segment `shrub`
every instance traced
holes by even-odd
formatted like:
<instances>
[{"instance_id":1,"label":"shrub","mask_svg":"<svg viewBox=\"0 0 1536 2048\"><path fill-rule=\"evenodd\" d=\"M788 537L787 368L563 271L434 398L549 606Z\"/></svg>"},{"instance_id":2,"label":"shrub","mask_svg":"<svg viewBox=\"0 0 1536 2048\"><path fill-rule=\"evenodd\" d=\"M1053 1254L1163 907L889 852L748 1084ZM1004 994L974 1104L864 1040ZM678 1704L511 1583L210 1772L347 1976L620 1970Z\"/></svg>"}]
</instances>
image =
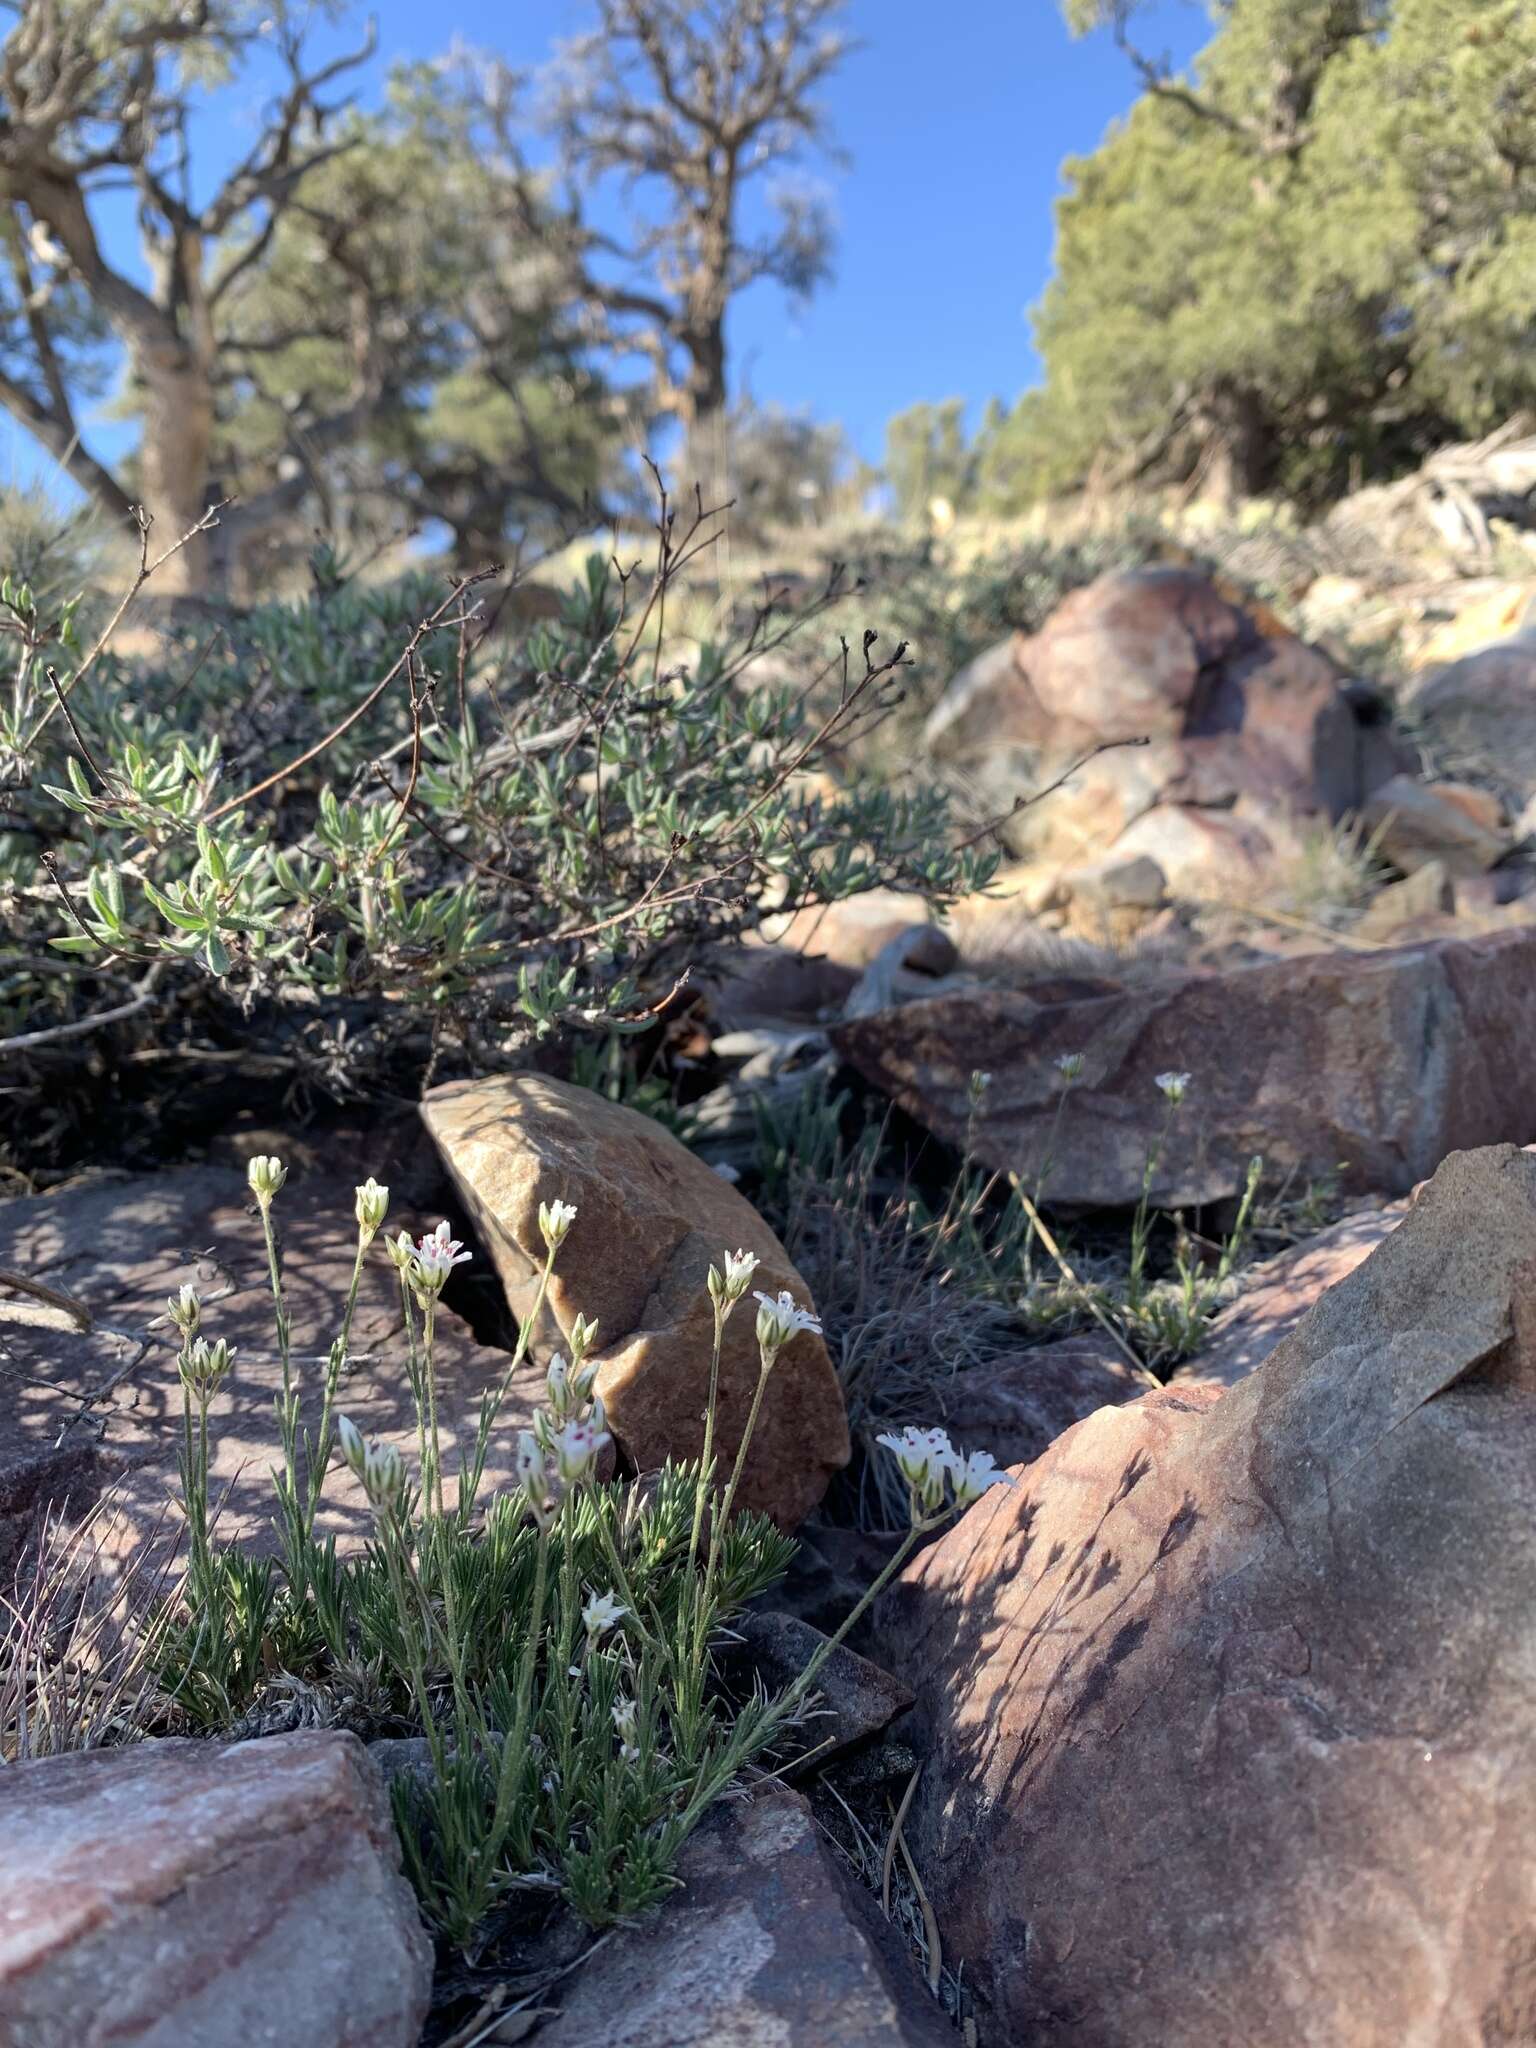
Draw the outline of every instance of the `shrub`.
<instances>
[{"instance_id":1,"label":"shrub","mask_svg":"<svg viewBox=\"0 0 1536 2048\"><path fill-rule=\"evenodd\" d=\"M522 1058L536 1039L645 1024L706 948L774 909L826 902L886 882L945 898L982 880L987 860L951 852L942 797L813 781L818 762L885 718L899 693L905 648L879 659L875 633L841 652L816 690L753 683L755 665L839 594L832 586L797 619L763 607L736 646L705 645L692 667L668 659L667 595L710 534L702 519L680 532L664 512L655 571L646 580L595 557L558 617L503 645L487 630L505 599L482 580L364 587L324 559L306 603L267 605L181 633L166 660L134 667L82 635L71 603L49 606L15 577L0 587L0 627L12 640L14 681L0 709L0 941L11 962L0 982L0 1026L32 1131L90 1109L81 1087L112 1085L137 1053L171 1068L217 1058L332 1097L411 1092L427 1066L459 1060L481 1071Z\"/></svg>"}]
</instances>

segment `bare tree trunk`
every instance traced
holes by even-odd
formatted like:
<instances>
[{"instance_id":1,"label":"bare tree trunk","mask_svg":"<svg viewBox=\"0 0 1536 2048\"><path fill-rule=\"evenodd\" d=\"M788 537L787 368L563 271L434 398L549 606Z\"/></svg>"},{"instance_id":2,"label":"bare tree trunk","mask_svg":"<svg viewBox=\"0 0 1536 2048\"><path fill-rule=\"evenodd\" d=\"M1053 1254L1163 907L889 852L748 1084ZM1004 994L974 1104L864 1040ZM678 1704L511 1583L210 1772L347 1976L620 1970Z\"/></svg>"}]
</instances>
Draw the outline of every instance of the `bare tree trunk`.
<instances>
[{"instance_id":1,"label":"bare tree trunk","mask_svg":"<svg viewBox=\"0 0 1536 2048\"><path fill-rule=\"evenodd\" d=\"M685 387L685 438L683 487L690 496L696 484L707 506L722 505L732 496L726 394L724 316L716 316L685 336L688 365Z\"/></svg>"},{"instance_id":2,"label":"bare tree trunk","mask_svg":"<svg viewBox=\"0 0 1536 2048\"><path fill-rule=\"evenodd\" d=\"M143 502L154 523L151 554L160 553L196 525L207 509L214 421L212 383L191 350L158 344L133 350L133 367L143 395L143 432L139 461ZM211 595L215 555L208 535L200 535L170 558L156 576L156 588L162 595L192 594Z\"/></svg>"}]
</instances>

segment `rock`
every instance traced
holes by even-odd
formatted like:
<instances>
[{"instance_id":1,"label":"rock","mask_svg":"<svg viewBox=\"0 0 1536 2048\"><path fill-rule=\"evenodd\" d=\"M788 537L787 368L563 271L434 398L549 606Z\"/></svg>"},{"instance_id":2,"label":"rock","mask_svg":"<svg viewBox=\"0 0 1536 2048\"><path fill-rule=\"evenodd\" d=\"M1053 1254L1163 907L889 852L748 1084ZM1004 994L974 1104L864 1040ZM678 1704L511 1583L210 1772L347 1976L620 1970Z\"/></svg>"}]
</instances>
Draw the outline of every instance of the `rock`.
<instances>
[{"instance_id":1,"label":"rock","mask_svg":"<svg viewBox=\"0 0 1536 2048\"><path fill-rule=\"evenodd\" d=\"M1104 911L1149 910L1160 907L1166 896L1166 877L1156 861L1147 856L1115 854L1065 872L1060 881L1070 900Z\"/></svg>"},{"instance_id":2,"label":"rock","mask_svg":"<svg viewBox=\"0 0 1536 2048\"><path fill-rule=\"evenodd\" d=\"M957 2037L866 1899L857 1895L822 1841L806 1801L786 1787L718 1808L684 1850L680 1870L686 1889L631 1929L618 1932L557 1990L564 2009L537 2037L542 2048L760 2048L953 2048Z\"/></svg>"},{"instance_id":3,"label":"rock","mask_svg":"<svg viewBox=\"0 0 1536 2048\"><path fill-rule=\"evenodd\" d=\"M1191 1206L1237 1195L1254 1154L1262 1154L1271 1179L1319 1180L1339 1169L1345 1192L1404 1193L1457 1147L1536 1138L1536 1097L1518 1081L1536 1037L1536 931L1527 928L1370 954L1319 953L1198 976L1170 977L1075 1000L1039 1001L1015 989L935 999L836 1027L833 1045L858 1071L951 1145L971 1140L980 1162L1033 1183L1050 1152L1049 1199L1060 1204L1110 1206L1134 1204L1167 1107L1154 1081L1165 1070L1194 1076L1159 1161L1151 1196L1160 1206ZM1086 1064L1056 1133L1060 1056L1081 1052ZM993 1075L982 1115L974 1117L968 1089L976 1069Z\"/></svg>"},{"instance_id":4,"label":"rock","mask_svg":"<svg viewBox=\"0 0 1536 2048\"><path fill-rule=\"evenodd\" d=\"M236 1746L178 1739L55 1757L0 1769L0 1835L7 1845L0 1883L0 2041L20 2048L248 2048L302 2041L306 2048L414 2048L428 2006L434 1953L401 1870L400 1850L383 1784L354 1736L332 1731L294 1734Z\"/></svg>"},{"instance_id":5,"label":"rock","mask_svg":"<svg viewBox=\"0 0 1536 2048\"><path fill-rule=\"evenodd\" d=\"M538 1340L551 1347L564 1341L578 1313L600 1319L597 1386L620 1448L642 1473L700 1452L710 1366L712 1314L706 1291L707 1270L727 1249L752 1251L762 1261L753 1286L809 1304L808 1290L773 1233L749 1203L655 1121L593 1093L532 1073L439 1087L426 1096L421 1111L520 1317L530 1309L545 1254L538 1224L539 1204L561 1199L579 1210L555 1269ZM742 1483L742 1501L792 1528L816 1505L850 1452L840 1385L821 1337L804 1332L785 1347L770 1381ZM728 1323L720 1377L716 1449L727 1465L734 1456L759 1375L751 1297Z\"/></svg>"},{"instance_id":6,"label":"rock","mask_svg":"<svg viewBox=\"0 0 1536 2048\"><path fill-rule=\"evenodd\" d=\"M892 1674L842 1643L828 1656L815 1681L812 1709L789 1748L819 1770L835 1757L880 1733L912 1704L912 1692ZM758 1609L739 1616L730 1626L741 1642L727 1651L726 1666L744 1676L757 1675L770 1693L782 1691L797 1681L827 1639L822 1630L793 1614L773 1609Z\"/></svg>"},{"instance_id":7,"label":"rock","mask_svg":"<svg viewBox=\"0 0 1536 2048\"><path fill-rule=\"evenodd\" d=\"M1282 839L1276 825L1263 826L1232 811L1162 803L1147 812L1117 838L1109 858L1118 861L1151 861L1162 871L1173 896L1198 901L1237 901L1260 892L1272 875Z\"/></svg>"},{"instance_id":8,"label":"rock","mask_svg":"<svg viewBox=\"0 0 1536 2048\"><path fill-rule=\"evenodd\" d=\"M91 1333L8 1322L0 1373L28 1391L0 1414L0 1569L45 1504L82 1506L113 1481L113 1513L102 1529L110 1550L120 1555L153 1533L170 1542L179 1526L165 1511L176 1486L181 1437L181 1396L165 1299L190 1280L203 1293L203 1331L237 1346L232 1373L212 1405L212 1480L221 1536L271 1546L272 1469L281 1454L272 1401L280 1383L263 1235L241 1172L192 1166L150 1175L111 1178L0 1203L0 1266L80 1300L95 1319ZM357 1245L352 1181L292 1176L276 1201L294 1354L310 1430L318 1428L322 1363L340 1324ZM353 1368L342 1383L338 1406L366 1433L398 1443L414 1464L417 1438L396 1276L379 1249L364 1265L352 1334ZM440 1420L449 1444L473 1437L482 1390L505 1374L508 1355L477 1344L461 1320L444 1306L436 1319ZM340 1465L328 1476L315 1529L347 1549L369 1541L373 1525L357 1480ZM543 1390L539 1376L528 1367L510 1392L486 1471L487 1492L509 1479L517 1425L528 1420ZM436 1219L415 1217L418 1232Z\"/></svg>"},{"instance_id":9,"label":"rock","mask_svg":"<svg viewBox=\"0 0 1536 2048\"><path fill-rule=\"evenodd\" d=\"M1470 799L1477 794L1455 784L1425 785L1399 775L1382 786L1366 805L1361 820L1384 858L1407 874L1434 860L1453 875L1481 872L1495 865L1509 850L1508 834L1476 813L1477 807Z\"/></svg>"},{"instance_id":10,"label":"rock","mask_svg":"<svg viewBox=\"0 0 1536 2048\"><path fill-rule=\"evenodd\" d=\"M1345 1217L1304 1242L1253 1266L1244 1276L1241 1297L1217 1316L1199 1353L1175 1374L1177 1383L1231 1386L1261 1365L1329 1289L1350 1275L1400 1224L1410 1205L1406 1196L1397 1202L1364 1208Z\"/></svg>"},{"instance_id":11,"label":"rock","mask_svg":"<svg viewBox=\"0 0 1536 2048\"><path fill-rule=\"evenodd\" d=\"M1437 759L1453 765L1458 774L1476 774L1505 793L1515 809L1536 790L1536 645L1524 639L1479 649L1426 676L1409 697L1408 708Z\"/></svg>"},{"instance_id":12,"label":"rock","mask_svg":"<svg viewBox=\"0 0 1536 2048\"><path fill-rule=\"evenodd\" d=\"M1449 1159L1392 1236L1313 1308L1258 1372L1231 1389L1171 1388L1086 1420L917 1558L882 1603L877 1629L918 1691L916 1743L928 1752L907 1832L951 1955L963 1956L985 2039L1104 2048L1320 2048L1515 2042L1531 2038L1536 1865L1523 1849L1536 1825L1536 1190L1536 1160L1502 1146Z\"/></svg>"},{"instance_id":13,"label":"rock","mask_svg":"<svg viewBox=\"0 0 1536 2048\"><path fill-rule=\"evenodd\" d=\"M937 976L950 972L958 962L954 942L934 920L926 899L907 892L879 888L844 900L766 919L760 930L718 953L704 976L718 1027L732 1032L780 1017L815 1020L836 1015L862 976L883 953L917 975Z\"/></svg>"},{"instance_id":14,"label":"rock","mask_svg":"<svg viewBox=\"0 0 1536 2048\"><path fill-rule=\"evenodd\" d=\"M1147 1391L1147 1376L1135 1371L1107 1339L1094 1333L1040 1344L983 1366L967 1368L936 1384L937 1415L961 1448L988 1450L1001 1468L1031 1462L1068 1428L1105 1405L1119 1405Z\"/></svg>"},{"instance_id":15,"label":"rock","mask_svg":"<svg viewBox=\"0 0 1536 2048\"><path fill-rule=\"evenodd\" d=\"M1091 746L1143 737L1170 749L1157 773L1160 800L1223 806L1241 794L1290 810L1339 817L1363 800L1357 721L1339 686L1341 673L1327 657L1251 609L1235 604L1195 569L1162 567L1108 574L1066 598L1037 635L991 651L957 678L930 718L924 738L936 753L953 756L1013 743L1039 749L1045 763L1063 763Z\"/></svg>"}]
</instances>

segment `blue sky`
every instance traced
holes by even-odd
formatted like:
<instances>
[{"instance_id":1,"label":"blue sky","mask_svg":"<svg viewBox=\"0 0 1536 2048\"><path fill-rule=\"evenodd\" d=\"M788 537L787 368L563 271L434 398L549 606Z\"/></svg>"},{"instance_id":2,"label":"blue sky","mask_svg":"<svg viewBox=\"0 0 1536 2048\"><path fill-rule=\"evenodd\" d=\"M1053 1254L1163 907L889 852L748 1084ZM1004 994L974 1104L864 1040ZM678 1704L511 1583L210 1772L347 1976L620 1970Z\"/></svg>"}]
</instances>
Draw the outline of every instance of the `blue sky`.
<instances>
[{"instance_id":1,"label":"blue sky","mask_svg":"<svg viewBox=\"0 0 1536 2048\"><path fill-rule=\"evenodd\" d=\"M962 395L975 415L993 393L1011 399L1037 375L1027 314L1048 277L1061 159L1091 148L1135 94L1129 66L1105 36L1072 41L1052 0L849 0L848 23L861 45L828 88L833 123L850 162L823 173L838 229L835 279L801 310L767 287L741 301L732 324L733 380L759 400L844 421L861 455L877 460L888 416L917 400ZM535 69L559 40L590 25L589 0L381 0L379 56L363 83L366 96L393 59L437 55L452 37L497 51L517 67ZM1210 32L1208 16L1193 0L1155 0L1137 32L1144 47L1184 62ZM260 94L253 92L244 109L226 93L198 124L193 144L214 159L239 152L254 125ZM120 447L123 431L95 428L89 436L99 448ZM13 429L13 469L26 467L23 436ZM126 211L111 238L132 237Z\"/></svg>"}]
</instances>

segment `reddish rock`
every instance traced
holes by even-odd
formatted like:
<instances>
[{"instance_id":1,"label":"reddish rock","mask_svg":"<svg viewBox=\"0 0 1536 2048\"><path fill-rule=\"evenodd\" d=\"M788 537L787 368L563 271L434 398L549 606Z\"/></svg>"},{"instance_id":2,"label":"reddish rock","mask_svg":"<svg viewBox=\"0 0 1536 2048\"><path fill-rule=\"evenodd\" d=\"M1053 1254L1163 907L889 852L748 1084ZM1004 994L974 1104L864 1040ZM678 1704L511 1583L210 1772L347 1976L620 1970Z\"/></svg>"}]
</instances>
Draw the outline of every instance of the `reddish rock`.
<instances>
[{"instance_id":1,"label":"reddish rock","mask_svg":"<svg viewBox=\"0 0 1536 2048\"><path fill-rule=\"evenodd\" d=\"M1242 1296L1214 1320L1202 1350L1174 1376L1180 1383L1231 1386L1257 1368L1298 1325L1324 1293L1352 1273L1398 1226L1410 1206L1408 1197L1394 1203L1364 1209L1346 1217L1298 1245L1256 1265L1244 1275Z\"/></svg>"},{"instance_id":2,"label":"reddish rock","mask_svg":"<svg viewBox=\"0 0 1536 2048\"><path fill-rule=\"evenodd\" d=\"M1342 674L1325 655L1281 629L1276 622L1232 601L1196 570L1164 567L1110 574L1065 598L1038 634L991 651L958 677L930 717L926 738L935 751L965 754L1011 742L1039 749L1052 762L1102 742L1140 737L1178 744L1178 761L1166 781L1164 800L1221 806L1241 794L1289 809L1338 816L1360 805L1365 729L1341 691Z\"/></svg>"},{"instance_id":3,"label":"reddish rock","mask_svg":"<svg viewBox=\"0 0 1536 2048\"><path fill-rule=\"evenodd\" d=\"M82 1301L95 1320L92 1331L7 1322L2 1370L19 1391L0 1414L0 1569L46 1505L81 1507L112 1480L114 1512L103 1533L111 1549L127 1550L156 1529L173 1538L180 1524L166 1510L176 1487L182 1423L175 1343L165 1314L166 1298L189 1280L203 1293L203 1332L237 1346L232 1373L214 1402L212 1479L222 1536L271 1544L272 1469L281 1454L272 1404L280 1383L264 1238L240 1172L196 1167L102 1181L0 1203L0 1266ZM309 1429L318 1429L322 1362L339 1327L357 1244L352 1181L292 1178L276 1200L295 1355ZM363 1271L340 1407L365 1433L397 1441L415 1464L416 1429L396 1276L377 1244ZM483 1389L502 1378L508 1355L477 1344L459 1318L445 1309L438 1316L439 1413L450 1443L472 1437ZM346 1547L367 1541L373 1524L353 1475L337 1466L327 1480L316 1530ZM511 1476L511 1444L541 1394L541 1380L529 1367L510 1394L487 1470L488 1491ZM401 1213L390 1221L423 1230L436 1220Z\"/></svg>"},{"instance_id":4,"label":"reddish rock","mask_svg":"<svg viewBox=\"0 0 1536 2048\"><path fill-rule=\"evenodd\" d=\"M259 2048L257 2044L298 2043L315 2048L414 2048L427 2010L433 1950L402 1872L399 1846L382 1782L357 1739L339 1732L305 1732L232 1747L178 1739L52 1758L0 1770L0 2043L10 2048Z\"/></svg>"},{"instance_id":5,"label":"reddish rock","mask_svg":"<svg viewBox=\"0 0 1536 2048\"><path fill-rule=\"evenodd\" d=\"M1317 1304L1259 1371L1232 1388L1171 1388L1084 1421L919 1557L880 1606L877 1634L919 1696L913 1715L927 1761L906 1829L946 1941L980 2003L981 2039L1078 2048L1397 2048L1405 2042L1476 2048L1530 2038L1536 1865L1527 1852L1536 1812L1536 1160L1503 1146L1449 1159L1391 1237Z\"/></svg>"},{"instance_id":6,"label":"reddish rock","mask_svg":"<svg viewBox=\"0 0 1536 2048\"><path fill-rule=\"evenodd\" d=\"M1402 774L1382 785L1366 804L1361 817L1374 845L1390 863L1408 875L1431 863L1444 867L1452 876L1478 874L1494 866L1509 849L1510 839L1499 823L1497 800L1481 806L1472 800L1483 792L1469 791L1459 784L1421 784Z\"/></svg>"},{"instance_id":7,"label":"reddish rock","mask_svg":"<svg viewBox=\"0 0 1536 2048\"><path fill-rule=\"evenodd\" d=\"M1164 979L1077 1000L1037 1001L1021 990L943 996L838 1026L832 1041L854 1067L951 1144L971 1139L980 1161L1033 1182L1049 1152L1048 1198L1057 1203L1108 1206L1134 1204L1167 1108L1154 1080L1167 1070L1194 1077L1162 1153L1151 1194L1160 1206L1188 1206L1236 1195L1256 1153L1272 1178L1320 1179L1341 1168L1346 1190L1402 1194L1457 1147L1536 1138L1536 1094L1522 1081L1536 1037L1536 931L1527 928L1463 941L1444 941L1370 954L1316 954L1201 976ZM1086 1065L1056 1131L1061 1055L1082 1053ZM969 1077L979 1069L993 1076L982 1116L973 1116Z\"/></svg>"},{"instance_id":8,"label":"reddish rock","mask_svg":"<svg viewBox=\"0 0 1536 2048\"><path fill-rule=\"evenodd\" d=\"M761 1261L753 1287L809 1305L809 1291L772 1231L748 1202L654 1120L585 1090L531 1073L439 1087L425 1098L421 1112L520 1316L530 1310L546 1252L537 1219L541 1204L564 1199L579 1212L553 1271L540 1344L562 1345L578 1313L599 1320L596 1385L618 1444L642 1473L700 1452L713 1334L706 1274L728 1249L754 1252ZM792 1528L816 1505L850 1452L841 1387L821 1336L802 1332L783 1349L768 1388L743 1478L741 1499ZM728 1323L721 1365L717 1449L727 1462L735 1453L759 1377L754 1305L749 1298Z\"/></svg>"}]
</instances>

